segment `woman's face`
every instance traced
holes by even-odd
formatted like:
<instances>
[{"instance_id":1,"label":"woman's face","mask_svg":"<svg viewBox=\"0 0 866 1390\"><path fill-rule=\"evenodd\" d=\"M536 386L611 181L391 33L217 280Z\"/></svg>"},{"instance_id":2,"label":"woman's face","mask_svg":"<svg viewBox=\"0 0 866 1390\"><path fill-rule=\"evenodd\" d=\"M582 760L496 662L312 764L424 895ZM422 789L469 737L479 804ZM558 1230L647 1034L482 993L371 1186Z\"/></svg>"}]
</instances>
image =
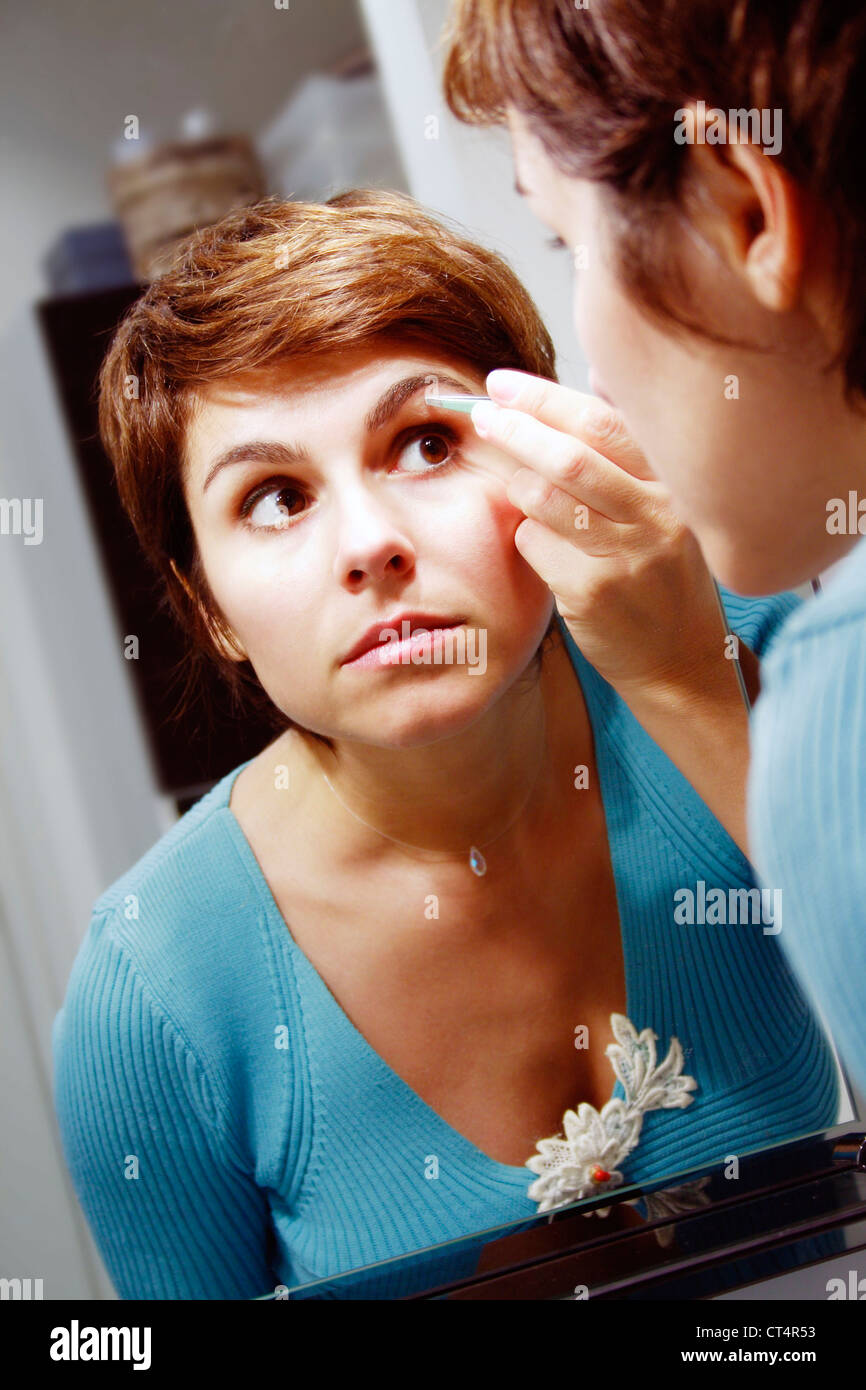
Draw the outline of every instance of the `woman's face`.
<instances>
[{"instance_id":1,"label":"woman's face","mask_svg":"<svg viewBox=\"0 0 866 1390\"><path fill-rule=\"evenodd\" d=\"M816 456L833 457L829 421L839 409L838 384L821 378L813 324L802 313L777 314L764 309L715 249L677 224L675 248L689 295L684 311L743 346L724 346L693 335L683 336L647 316L620 287L610 255L613 239L603 193L599 184L562 174L518 113L508 115L517 182L533 211L575 254L574 325L590 368L590 388L617 406L657 476L669 488L674 508L699 539L711 571L723 583L744 594L773 592L801 583L839 557L839 548L826 532L828 474L816 465ZM749 350L757 343L768 351Z\"/></svg>"},{"instance_id":2,"label":"woman's face","mask_svg":"<svg viewBox=\"0 0 866 1390\"><path fill-rule=\"evenodd\" d=\"M424 385L436 375L443 391L483 392L484 375L431 351L380 343L282 365L252 379L220 382L199 393L185 441L184 491L203 566L216 601L271 699L290 720L327 736L396 747L426 744L458 732L485 711L525 671L544 635L554 606L550 591L516 549L512 537L523 516L506 498L502 454L477 438L469 416L427 406ZM454 645L441 662L347 663L346 656L370 626L415 610L460 621L475 634L475 647Z\"/></svg>"}]
</instances>

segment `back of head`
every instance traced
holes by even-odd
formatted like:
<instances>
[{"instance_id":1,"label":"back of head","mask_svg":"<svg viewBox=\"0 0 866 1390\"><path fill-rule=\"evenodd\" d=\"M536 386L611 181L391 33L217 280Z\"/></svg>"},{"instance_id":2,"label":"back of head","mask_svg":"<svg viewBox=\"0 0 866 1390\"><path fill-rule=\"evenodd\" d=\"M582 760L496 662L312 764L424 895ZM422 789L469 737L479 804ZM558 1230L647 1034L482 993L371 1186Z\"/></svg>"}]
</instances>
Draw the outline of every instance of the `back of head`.
<instances>
[{"instance_id":1,"label":"back of head","mask_svg":"<svg viewBox=\"0 0 866 1390\"><path fill-rule=\"evenodd\" d=\"M676 255L688 187L688 147L674 139L678 115L693 102L739 118L778 113L778 145L772 155L797 183L835 236L833 263L841 315L839 356L852 404L862 404L866 394L866 282L860 270L866 256L866 181L861 138L866 120L866 5L856 0L653 0L453 0L444 82L447 104L460 119L475 124L504 123L509 107L519 111L562 173L602 184L616 230L615 263L622 286L652 312L699 332L702 328L681 311Z\"/></svg>"}]
</instances>

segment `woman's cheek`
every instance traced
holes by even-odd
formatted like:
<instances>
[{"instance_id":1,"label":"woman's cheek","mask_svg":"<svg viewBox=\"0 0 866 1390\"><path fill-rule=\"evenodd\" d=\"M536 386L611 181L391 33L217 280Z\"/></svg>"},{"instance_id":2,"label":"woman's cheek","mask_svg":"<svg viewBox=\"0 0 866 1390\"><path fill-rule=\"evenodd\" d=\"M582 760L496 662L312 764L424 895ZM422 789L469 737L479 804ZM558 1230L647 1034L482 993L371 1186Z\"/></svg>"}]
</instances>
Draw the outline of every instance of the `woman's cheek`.
<instances>
[{"instance_id":1,"label":"woman's cheek","mask_svg":"<svg viewBox=\"0 0 866 1390\"><path fill-rule=\"evenodd\" d=\"M304 615L312 606L311 597L303 592L303 580L275 561L276 557L251 556L248 552L222 567L216 596L227 618L251 655L273 647L276 634L281 634L281 645L306 629Z\"/></svg>"}]
</instances>

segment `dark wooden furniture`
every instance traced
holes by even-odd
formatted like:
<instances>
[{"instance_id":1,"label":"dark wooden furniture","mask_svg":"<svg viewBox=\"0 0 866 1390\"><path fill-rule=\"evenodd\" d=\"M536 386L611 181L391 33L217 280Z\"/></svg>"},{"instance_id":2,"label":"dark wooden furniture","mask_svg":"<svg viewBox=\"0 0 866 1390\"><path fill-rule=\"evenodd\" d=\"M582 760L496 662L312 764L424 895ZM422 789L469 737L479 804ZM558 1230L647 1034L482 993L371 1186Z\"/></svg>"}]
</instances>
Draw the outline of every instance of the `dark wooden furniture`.
<instances>
[{"instance_id":1,"label":"dark wooden furniture","mask_svg":"<svg viewBox=\"0 0 866 1390\"><path fill-rule=\"evenodd\" d=\"M96 377L114 329L127 308L141 292L141 286L133 284L122 288L43 301L36 307L68 430L80 482L94 528L117 621L118 644L126 634L137 634L147 658L129 663L161 790L173 796L181 812L235 765L259 752L276 734L261 717L232 718L217 672L206 678L216 711L211 725L200 704L182 718L172 719L181 686L169 677L188 649L186 639L161 605L160 585L142 556L135 534L120 504L112 469L98 441Z\"/></svg>"}]
</instances>

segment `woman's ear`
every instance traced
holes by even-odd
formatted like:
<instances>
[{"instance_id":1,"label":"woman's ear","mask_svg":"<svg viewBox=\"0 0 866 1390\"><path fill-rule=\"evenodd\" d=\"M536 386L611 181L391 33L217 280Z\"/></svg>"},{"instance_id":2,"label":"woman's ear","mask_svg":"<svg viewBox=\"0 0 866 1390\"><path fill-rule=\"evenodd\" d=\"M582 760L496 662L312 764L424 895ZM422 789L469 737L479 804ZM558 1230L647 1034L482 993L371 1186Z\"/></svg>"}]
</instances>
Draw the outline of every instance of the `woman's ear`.
<instances>
[{"instance_id":1,"label":"woman's ear","mask_svg":"<svg viewBox=\"0 0 866 1390\"><path fill-rule=\"evenodd\" d=\"M226 659L236 662L249 660L248 655L238 642L230 628L219 618L215 618L197 596L185 575L179 570L173 558L169 561L173 572L187 594L190 600L198 609L210 633L212 639L221 653Z\"/></svg>"},{"instance_id":2,"label":"woman's ear","mask_svg":"<svg viewBox=\"0 0 866 1390\"><path fill-rule=\"evenodd\" d=\"M739 143L727 147L732 166L740 172L751 192L749 207L751 237L743 242L745 274L757 299L767 308L777 312L794 310L802 298L805 276L806 239L806 208L797 185L775 158L750 143Z\"/></svg>"},{"instance_id":3,"label":"woman's ear","mask_svg":"<svg viewBox=\"0 0 866 1390\"><path fill-rule=\"evenodd\" d=\"M687 196L693 221L724 255L731 269L746 281L758 302L773 312L788 312L798 307L803 296L806 273L806 247L809 241L810 208L800 188L774 155L766 154L761 146L739 138L735 129L729 142L719 139L718 119L701 104L690 109L689 164ZM708 120L716 128L708 130Z\"/></svg>"}]
</instances>

